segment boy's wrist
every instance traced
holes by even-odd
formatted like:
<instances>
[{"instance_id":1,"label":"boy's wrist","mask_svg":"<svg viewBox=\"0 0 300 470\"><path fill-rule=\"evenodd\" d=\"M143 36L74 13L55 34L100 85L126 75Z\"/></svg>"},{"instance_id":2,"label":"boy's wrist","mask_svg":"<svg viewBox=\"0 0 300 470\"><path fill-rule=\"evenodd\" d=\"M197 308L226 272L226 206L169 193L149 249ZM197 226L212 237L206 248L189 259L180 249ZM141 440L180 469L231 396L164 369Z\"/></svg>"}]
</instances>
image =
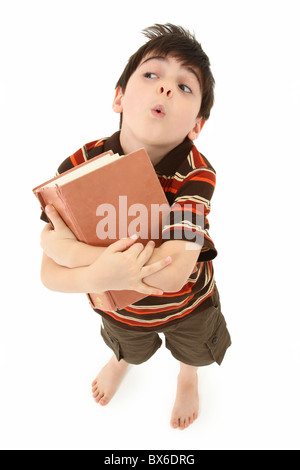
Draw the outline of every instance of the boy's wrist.
<instances>
[{"instance_id":1,"label":"boy's wrist","mask_svg":"<svg viewBox=\"0 0 300 470\"><path fill-rule=\"evenodd\" d=\"M89 245L84 243L77 240L72 240L73 244L72 242L69 246L68 261L68 268L72 268L84 266L90 266L103 252L106 248Z\"/></svg>"},{"instance_id":2,"label":"boy's wrist","mask_svg":"<svg viewBox=\"0 0 300 470\"><path fill-rule=\"evenodd\" d=\"M56 260L55 261L62 266L64 266L68 268L73 268L82 266L84 265L77 262L78 254L78 246L79 242L75 239L65 239L60 243L58 255Z\"/></svg>"},{"instance_id":3,"label":"boy's wrist","mask_svg":"<svg viewBox=\"0 0 300 470\"><path fill-rule=\"evenodd\" d=\"M79 262L78 264L78 245L81 243L77 240L70 240L69 243L67 253L66 255L67 267L72 268L80 267L81 266Z\"/></svg>"},{"instance_id":4,"label":"boy's wrist","mask_svg":"<svg viewBox=\"0 0 300 470\"><path fill-rule=\"evenodd\" d=\"M97 276L95 276L95 271L92 265L83 268L83 285L86 286L86 292L89 293L104 292L109 290L109 289L105 282L105 278L101 279L102 276L99 276L99 272L97 272ZM97 281L95 281L95 278L97 278Z\"/></svg>"}]
</instances>

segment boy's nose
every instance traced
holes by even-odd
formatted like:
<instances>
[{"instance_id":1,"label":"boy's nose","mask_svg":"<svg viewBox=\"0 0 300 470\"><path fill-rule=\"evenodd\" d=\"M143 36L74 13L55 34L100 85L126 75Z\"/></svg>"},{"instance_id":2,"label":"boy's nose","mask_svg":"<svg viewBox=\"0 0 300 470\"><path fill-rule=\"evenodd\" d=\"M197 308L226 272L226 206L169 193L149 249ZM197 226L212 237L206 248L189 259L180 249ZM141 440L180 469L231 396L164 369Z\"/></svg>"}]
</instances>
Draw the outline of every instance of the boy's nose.
<instances>
[{"instance_id":1,"label":"boy's nose","mask_svg":"<svg viewBox=\"0 0 300 470\"><path fill-rule=\"evenodd\" d=\"M172 90L168 87L164 86L166 87L160 86L159 89L159 94L166 94L167 97L171 97L172 95Z\"/></svg>"}]
</instances>

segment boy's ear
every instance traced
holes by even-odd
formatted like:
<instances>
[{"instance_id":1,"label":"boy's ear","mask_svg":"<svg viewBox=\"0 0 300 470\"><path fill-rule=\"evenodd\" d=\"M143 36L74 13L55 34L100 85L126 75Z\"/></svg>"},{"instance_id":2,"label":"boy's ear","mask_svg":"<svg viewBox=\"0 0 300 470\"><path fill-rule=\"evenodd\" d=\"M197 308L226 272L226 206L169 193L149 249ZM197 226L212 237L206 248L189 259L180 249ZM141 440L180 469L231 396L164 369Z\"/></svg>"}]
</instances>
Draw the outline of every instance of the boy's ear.
<instances>
[{"instance_id":1,"label":"boy's ear","mask_svg":"<svg viewBox=\"0 0 300 470\"><path fill-rule=\"evenodd\" d=\"M123 94L121 86L117 87L112 107L114 112L118 113L122 113L123 109L122 102Z\"/></svg>"},{"instance_id":2,"label":"boy's ear","mask_svg":"<svg viewBox=\"0 0 300 470\"><path fill-rule=\"evenodd\" d=\"M188 137L192 140L196 140L198 137L206 121L201 117L199 118L197 118L194 128L188 133Z\"/></svg>"}]
</instances>

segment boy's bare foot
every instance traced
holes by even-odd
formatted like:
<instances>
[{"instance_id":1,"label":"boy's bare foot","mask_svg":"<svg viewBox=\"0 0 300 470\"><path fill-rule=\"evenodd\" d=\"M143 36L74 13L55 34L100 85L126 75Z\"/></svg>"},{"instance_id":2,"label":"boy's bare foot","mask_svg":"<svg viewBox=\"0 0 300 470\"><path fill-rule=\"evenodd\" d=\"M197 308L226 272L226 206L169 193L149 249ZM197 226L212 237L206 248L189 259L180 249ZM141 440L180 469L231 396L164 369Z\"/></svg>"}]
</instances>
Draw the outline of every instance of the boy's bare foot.
<instances>
[{"instance_id":1,"label":"boy's bare foot","mask_svg":"<svg viewBox=\"0 0 300 470\"><path fill-rule=\"evenodd\" d=\"M196 367L188 366L181 363L181 370L178 377L176 400L173 408L171 420L171 426L176 429L177 428L183 430L193 423L193 421L197 419L199 411L198 377Z\"/></svg>"},{"instance_id":2,"label":"boy's bare foot","mask_svg":"<svg viewBox=\"0 0 300 470\"><path fill-rule=\"evenodd\" d=\"M124 376L128 366L128 363L123 360L119 362L114 355L106 365L100 372L92 384L92 393L94 398L96 402L103 406L107 405L114 395L121 381Z\"/></svg>"}]
</instances>

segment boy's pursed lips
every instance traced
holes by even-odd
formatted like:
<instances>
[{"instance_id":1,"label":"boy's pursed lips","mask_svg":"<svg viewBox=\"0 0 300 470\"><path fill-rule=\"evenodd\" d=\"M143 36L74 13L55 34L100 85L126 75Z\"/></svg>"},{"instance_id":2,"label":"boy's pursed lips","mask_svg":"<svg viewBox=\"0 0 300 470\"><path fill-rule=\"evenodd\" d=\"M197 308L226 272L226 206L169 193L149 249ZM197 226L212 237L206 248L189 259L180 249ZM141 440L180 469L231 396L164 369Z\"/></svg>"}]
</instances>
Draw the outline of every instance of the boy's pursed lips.
<instances>
[{"instance_id":1,"label":"boy's pursed lips","mask_svg":"<svg viewBox=\"0 0 300 470\"><path fill-rule=\"evenodd\" d=\"M164 106L160 104L156 105L151 109L152 114L156 117L164 117L166 115L166 111Z\"/></svg>"}]
</instances>

